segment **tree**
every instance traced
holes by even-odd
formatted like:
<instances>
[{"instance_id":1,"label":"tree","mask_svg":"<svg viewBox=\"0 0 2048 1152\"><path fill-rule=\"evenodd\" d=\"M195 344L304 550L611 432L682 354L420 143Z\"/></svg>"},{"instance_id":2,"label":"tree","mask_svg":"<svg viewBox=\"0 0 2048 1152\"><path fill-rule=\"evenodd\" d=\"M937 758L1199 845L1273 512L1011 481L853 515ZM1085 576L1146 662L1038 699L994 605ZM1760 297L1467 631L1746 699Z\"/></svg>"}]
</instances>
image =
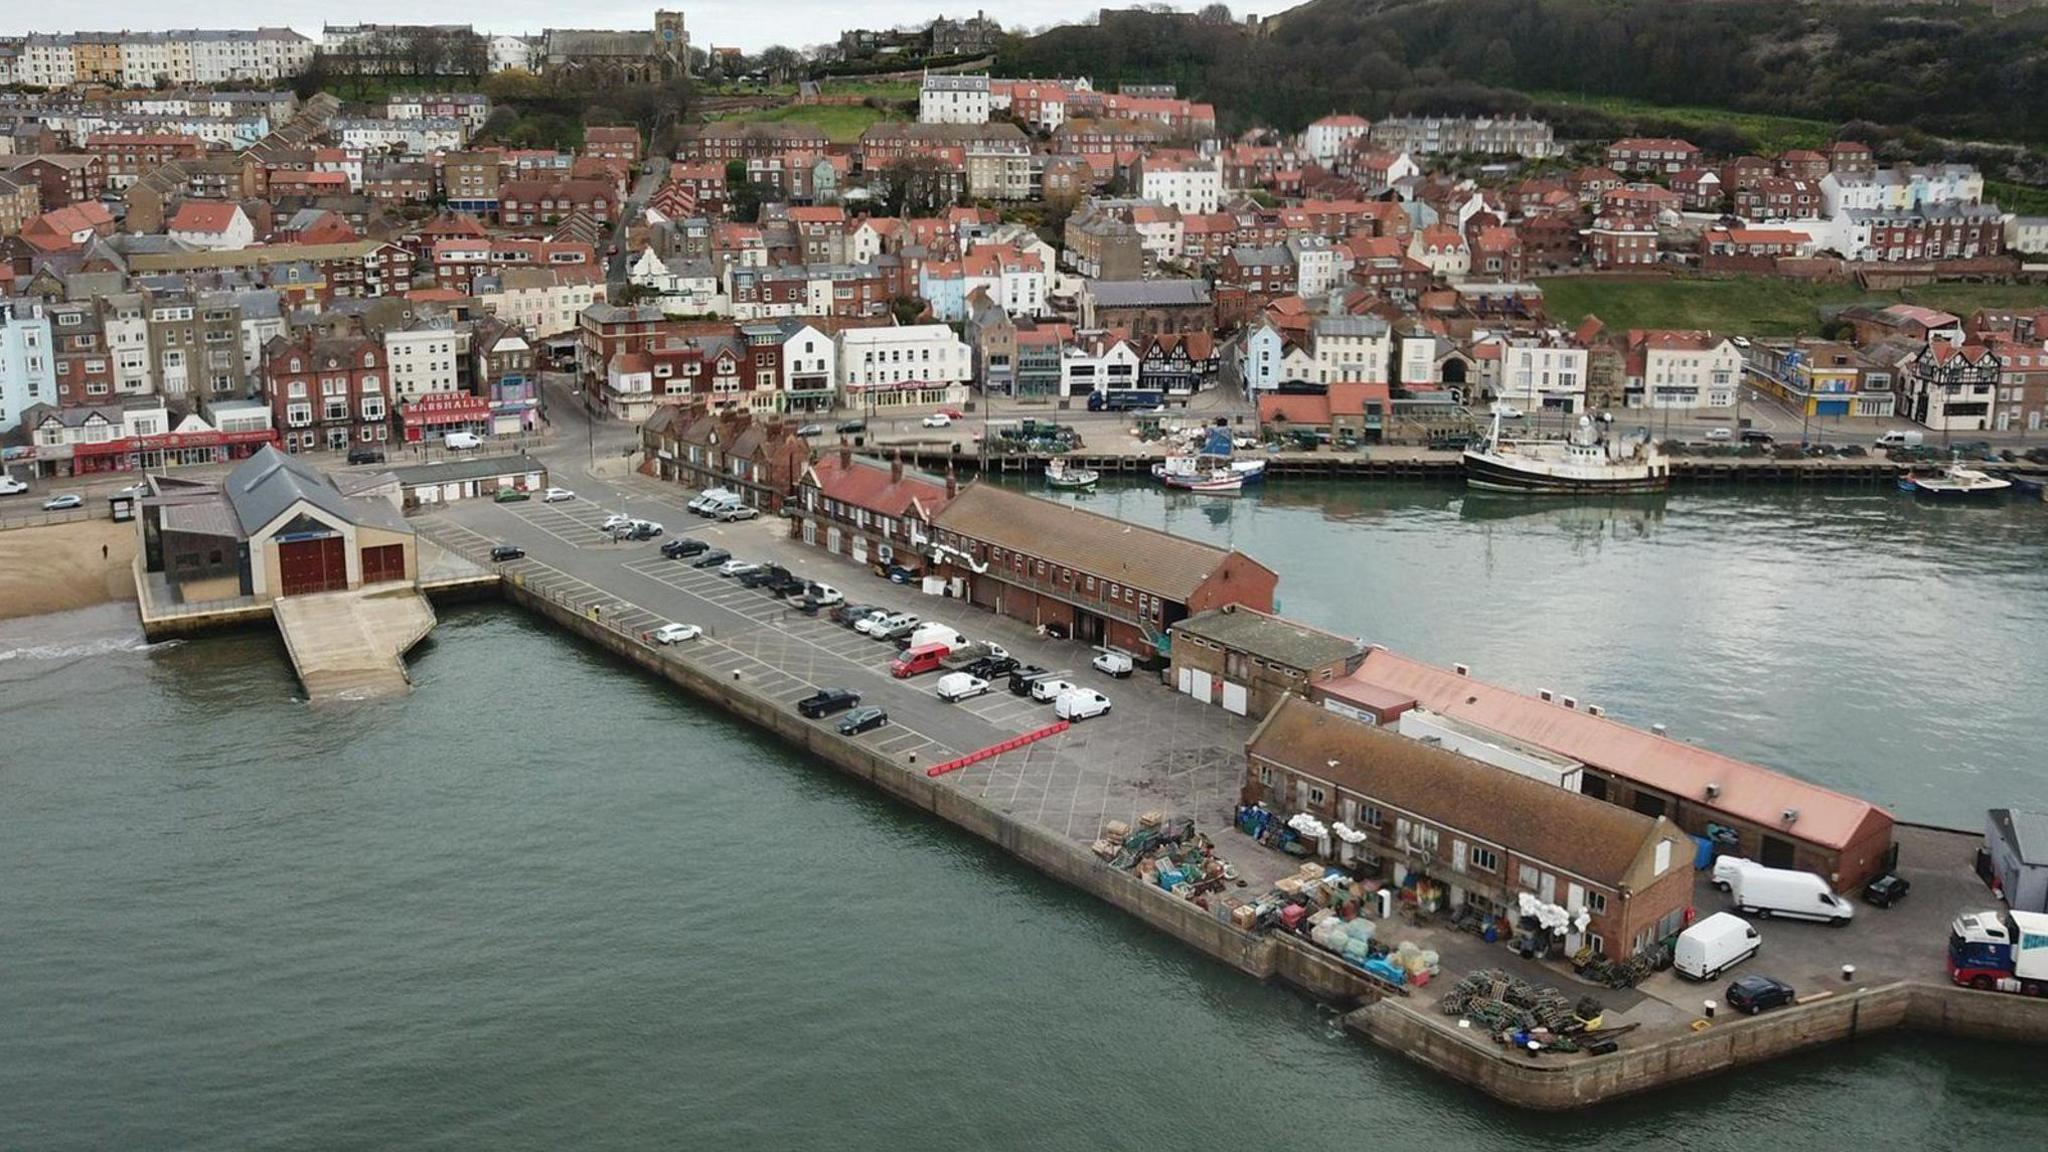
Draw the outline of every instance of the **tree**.
<instances>
[{"instance_id":1,"label":"tree","mask_svg":"<svg viewBox=\"0 0 2048 1152\"><path fill-rule=\"evenodd\" d=\"M952 174L932 156L911 155L900 158L886 165L876 176L886 214L897 216L932 216L948 205L952 197Z\"/></svg>"},{"instance_id":2,"label":"tree","mask_svg":"<svg viewBox=\"0 0 2048 1152\"><path fill-rule=\"evenodd\" d=\"M764 189L748 178L745 160L735 159L727 163L725 172L728 209L733 219L745 223L752 223L758 221Z\"/></svg>"},{"instance_id":3,"label":"tree","mask_svg":"<svg viewBox=\"0 0 2048 1152\"><path fill-rule=\"evenodd\" d=\"M797 74L802 65L802 59L796 51L777 44L766 49L756 58L755 67L766 73L770 83L785 83Z\"/></svg>"},{"instance_id":4,"label":"tree","mask_svg":"<svg viewBox=\"0 0 2048 1152\"><path fill-rule=\"evenodd\" d=\"M1228 5L1220 3L1212 3L1203 7L1199 13L1199 19L1205 23L1212 24L1231 24L1235 22L1233 14Z\"/></svg>"}]
</instances>

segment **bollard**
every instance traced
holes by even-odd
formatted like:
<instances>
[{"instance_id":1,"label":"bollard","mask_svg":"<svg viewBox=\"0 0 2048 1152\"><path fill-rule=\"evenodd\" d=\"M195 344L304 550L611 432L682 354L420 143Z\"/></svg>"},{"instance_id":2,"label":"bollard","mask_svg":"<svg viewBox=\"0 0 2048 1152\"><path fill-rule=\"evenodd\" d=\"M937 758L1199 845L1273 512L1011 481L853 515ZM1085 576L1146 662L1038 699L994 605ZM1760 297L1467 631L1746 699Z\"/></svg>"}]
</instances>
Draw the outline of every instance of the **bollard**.
<instances>
[{"instance_id":1,"label":"bollard","mask_svg":"<svg viewBox=\"0 0 2048 1152\"><path fill-rule=\"evenodd\" d=\"M741 673L737 670L732 671L732 680L737 683L741 678Z\"/></svg>"},{"instance_id":2,"label":"bollard","mask_svg":"<svg viewBox=\"0 0 2048 1152\"><path fill-rule=\"evenodd\" d=\"M1855 973L1855 966L1852 964L1844 964L1841 968L1841 979L1846 983L1852 981Z\"/></svg>"},{"instance_id":3,"label":"bollard","mask_svg":"<svg viewBox=\"0 0 2048 1152\"><path fill-rule=\"evenodd\" d=\"M1716 1009L1716 1002L1710 999L1703 1002L1704 1008L1704 1017L1711 1020L1714 1017Z\"/></svg>"}]
</instances>

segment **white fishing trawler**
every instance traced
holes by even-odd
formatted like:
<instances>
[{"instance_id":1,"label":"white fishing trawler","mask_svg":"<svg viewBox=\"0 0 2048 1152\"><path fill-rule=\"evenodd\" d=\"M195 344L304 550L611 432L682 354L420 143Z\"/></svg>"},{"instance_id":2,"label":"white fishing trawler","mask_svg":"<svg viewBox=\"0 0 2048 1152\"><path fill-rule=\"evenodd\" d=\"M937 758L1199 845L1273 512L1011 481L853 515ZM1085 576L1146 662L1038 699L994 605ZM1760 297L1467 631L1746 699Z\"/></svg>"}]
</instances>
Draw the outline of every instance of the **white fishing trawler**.
<instances>
[{"instance_id":1,"label":"white fishing trawler","mask_svg":"<svg viewBox=\"0 0 2048 1152\"><path fill-rule=\"evenodd\" d=\"M2012 481L1961 465L1958 460L1933 475L1909 473L1899 479L1900 489L1937 499L1961 500L1995 498L2004 494L2013 487Z\"/></svg>"},{"instance_id":2,"label":"white fishing trawler","mask_svg":"<svg viewBox=\"0 0 2048 1152\"><path fill-rule=\"evenodd\" d=\"M1621 438L1611 432L1612 416L1582 416L1565 440L1507 440L1502 437L1502 412L1496 407L1489 433L1463 453L1463 467L1468 487L1487 491L1544 494L1577 494L1662 491L1670 485L1670 462L1646 434Z\"/></svg>"}]
</instances>

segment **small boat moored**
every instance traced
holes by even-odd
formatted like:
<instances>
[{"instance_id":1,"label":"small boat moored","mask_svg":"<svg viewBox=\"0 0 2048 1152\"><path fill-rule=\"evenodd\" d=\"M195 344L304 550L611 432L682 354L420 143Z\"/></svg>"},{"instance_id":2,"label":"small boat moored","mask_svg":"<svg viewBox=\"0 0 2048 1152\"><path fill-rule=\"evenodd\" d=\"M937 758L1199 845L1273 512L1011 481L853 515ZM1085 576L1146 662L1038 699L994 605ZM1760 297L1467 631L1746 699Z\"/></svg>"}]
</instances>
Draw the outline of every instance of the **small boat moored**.
<instances>
[{"instance_id":1,"label":"small boat moored","mask_svg":"<svg viewBox=\"0 0 2048 1152\"><path fill-rule=\"evenodd\" d=\"M1093 488L1100 480L1100 473L1095 470L1070 466L1064 457L1055 457L1048 461L1045 472L1047 483L1055 489L1080 490Z\"/></svg>"},{"instance_id":2,"label":"small boat moored","mask_svg":"<svg viewBox=\"0 0 2048 1152\"><path fill-rule=\"evenodd\" d=\"M1900 488L1918 495L1940 500L1994 499L2013 489L2013 482L1963 465L1958 460L1932 476L1908 473L1899 479Z\"/></svg>"}]
</instances>

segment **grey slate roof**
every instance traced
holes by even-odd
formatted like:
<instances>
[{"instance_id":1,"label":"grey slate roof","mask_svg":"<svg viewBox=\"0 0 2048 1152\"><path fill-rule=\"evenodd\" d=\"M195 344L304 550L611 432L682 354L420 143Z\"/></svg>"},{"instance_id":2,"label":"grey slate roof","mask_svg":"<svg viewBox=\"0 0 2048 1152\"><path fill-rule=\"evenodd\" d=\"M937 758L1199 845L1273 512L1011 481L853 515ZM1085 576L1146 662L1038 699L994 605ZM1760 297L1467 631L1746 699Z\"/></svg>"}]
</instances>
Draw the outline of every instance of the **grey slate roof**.
<instances>
[{"instance_id":1,"label":"grey slate roof","mask_svg":"<svg viewBox=\"0 0 2048 1152\"><path fill-rule=\"evenodd\" d=\"M1306 671L1347 660L1362 653L1362 642L1340 637L1292 621L1241 608L1208 610L1185 618L1171 626L1174 634L1200 637L1231 650L1246 652L1292 668Z\"/></svg>"},{"instance_id":2,"label":"grey slate roof","mask_svg":"<svg viewBox=\"0 0 2048 1152\"><path fill-rule=\"evenodd\" d=\"M1207 281L1192 279L1164 279L1129 281L1090 281L1087 286L1098 307L1205 306L1211 301Z\"/></svg>"},{"instance_id":3,"label":"grey slate roof","mask_svg":"<svg viewBox=\"0 0 2048 1152\"><path fill-rule=\"evenodd\" d=\"M481 456L392 469L392 473L406 487L428 484L457 482L531 473L546 473L545 464L522 454L505 456Z\"/></svg>"},{"instance_id":4,"label":"grey slate roof","mask_svg":"<svg viewBox=\"0 0 2048 1152\"><path fill-rule=\"evenodd\" d=\"M2005 808L1989 809L1990 818L2021 862L2030 866L2048 866L2048 813Z\"/></svg>"},{"instance_id":5,"label":"grey slate roof","mask_svg":"<svg viewBox=\"0 0 2048 1152\"><path fill-rule=\"evenodd\" d=\"M394 508L382 500L352 500L345 496L324 476L303 461L267 445L231 471L225 484L226 494L245 533L253 534L301 499L348 523L373 526L409 534L413 531Z\"/></svg>"}]
</instances>

